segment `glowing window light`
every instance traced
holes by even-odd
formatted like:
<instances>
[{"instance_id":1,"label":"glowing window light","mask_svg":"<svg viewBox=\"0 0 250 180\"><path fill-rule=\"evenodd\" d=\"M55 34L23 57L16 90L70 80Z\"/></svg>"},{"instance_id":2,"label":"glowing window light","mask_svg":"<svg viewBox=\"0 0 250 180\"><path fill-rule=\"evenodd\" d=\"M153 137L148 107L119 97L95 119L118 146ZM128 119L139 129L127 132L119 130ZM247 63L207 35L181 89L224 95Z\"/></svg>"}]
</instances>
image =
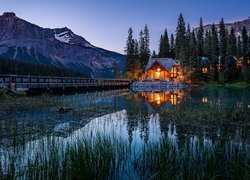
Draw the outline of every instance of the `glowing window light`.
<instances>
[{"instance_id":1,"label":"glowing window light","mask_svg":"<svg viewBox=\"0 0 250 180\"><path fill-rule=\"evenodd\" d=\"M203 103L207 103L208 102L208 98L207 97L203 97L202 100Z\"/></svg>"},{"instance_id":2,"label":"glowing window light","mask_svg":"<svg viewBox=\"0 0 250 180\"><path fill-rule=\"evenodd\" d=\"M178 95L174 94L171 94L170 98L172 106L173 105L177 105L178 101L177 100Z\"/></svg>"},{"instance_id":3,"label":"glowing window light","mask_svg":"<svg viewBox=\"0 0 250 180\"><path fill-rule=\"evenodd\" d=\"M208 68L202 68L202 73L206 74L208 72Z\"/></svg>"}]
</instances>

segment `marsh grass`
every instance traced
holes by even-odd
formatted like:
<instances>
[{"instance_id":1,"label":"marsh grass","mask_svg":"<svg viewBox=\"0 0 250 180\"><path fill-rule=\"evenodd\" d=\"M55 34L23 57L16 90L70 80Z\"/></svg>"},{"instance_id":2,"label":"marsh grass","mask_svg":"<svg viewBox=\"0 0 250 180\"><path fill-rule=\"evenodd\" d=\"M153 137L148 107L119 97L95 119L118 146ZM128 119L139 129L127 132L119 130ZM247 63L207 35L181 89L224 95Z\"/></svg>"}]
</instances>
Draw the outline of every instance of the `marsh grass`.
<instances>
[{"instance_id":1,"label":"marsh grass","mask_svg":"<svg viewBox=\"0 0 250 180\"><path fill-rule=\"evenodd\" d=\"M245 146L241 146L237 144L232 144L228 143L223 140L216 140L211 147L206 147L201 143L197 143L195 148L190 148L188 141L179 148L173 145L167 139L162 138L160 143L156 143L150 142L143 145L139 153L135 153L129 142L110 136L104 137L98 136L94 139L80 139L74 144L68 144L66 145L58 143L56 138L40 142L41 147L40 151L37 151L33 157L29 157L26 165L22 167L17 165L17 157L10 158L8 165L7 172L4 172L1 168L2 178L13 179L19 178L24 179L107 179L137 178L144 179L250 179L250 165L249 148Z\"/></svg>"}]
</instances>

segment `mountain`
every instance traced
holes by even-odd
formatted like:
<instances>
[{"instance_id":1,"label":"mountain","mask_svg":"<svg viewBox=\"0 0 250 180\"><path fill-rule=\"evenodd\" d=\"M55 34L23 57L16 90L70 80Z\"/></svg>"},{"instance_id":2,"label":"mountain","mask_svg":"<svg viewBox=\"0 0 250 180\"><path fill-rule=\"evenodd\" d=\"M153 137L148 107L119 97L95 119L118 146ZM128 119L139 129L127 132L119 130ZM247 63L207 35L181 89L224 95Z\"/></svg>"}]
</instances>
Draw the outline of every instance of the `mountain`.
<instances>
[{"instance_id":1,"label":"mountain","mask_svg":"<svg viewBox=\"0 0 250 180\"><path fill-rule=\"evenodd\" d=\"M0 57L33 63L38 63L52 65L77 71L83 72L91 77L113 77L113 64L115 61L123 67L120 68L124 69L125 59L121 54L96 47L82 37L73 33L68 27L54 29L44 28L37 26L17 17L14 13L6 12L0 18Z\"/></svg>"},{"instance_id":2,"label":"mountain","mask_svg":"<svg viewBox=\"0 0 250 180\"><path fill-rule=\"evenodd\" d=\"M234 29L236 34L239 35L241 35L243 27L245 26L249 34L250 32L250 16L248 19L241 21L239 21L231 23L225 23L225 25L229 32L230 32L232 28ZM204 26L204 30L205 32L211 30L212 24L209 24ZM219 29L219 24L215 24L216 28ZM195 30L197 33L198 29L198 28L196 28Z\"/></svg>"}]
</instances>

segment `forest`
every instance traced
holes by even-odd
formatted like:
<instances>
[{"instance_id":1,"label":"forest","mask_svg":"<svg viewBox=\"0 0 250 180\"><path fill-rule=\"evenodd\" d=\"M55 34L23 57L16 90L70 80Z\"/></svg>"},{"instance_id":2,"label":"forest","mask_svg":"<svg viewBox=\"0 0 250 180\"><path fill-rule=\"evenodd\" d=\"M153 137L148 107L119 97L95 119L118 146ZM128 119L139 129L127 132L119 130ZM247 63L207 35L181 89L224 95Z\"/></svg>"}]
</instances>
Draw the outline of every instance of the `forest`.
<instances>
[{"instance_id":1,"label":"forest","mask_svg":"<svg viewBox=\"0 0 250 180\"><path fill-rule=\"evenodd\" d=\"M151 52L149 48L150 43L149 30L148 26L146 24L144 29L139 33L139 41L133 37L133 29L129 27L125 50L126 58L126 64L125 68L126 72L126 77L136 79L138 80L143 73L148 60L150 56L162 58L172 58L178 60L183 73L185 76L185 80L194 83L228 83L242 81L250 82L250 36L247 31L246 27L243 27L242 32L236 34L234 28L226 28L223 17L219 23L219 28L213 23L211 29L207 31L204 30L203 21L200 17L199 27L191 29L190 24L185 22L183 15L180 13L178 20L175 34L168 35L167 29L165 29L163 33L159 38L159 48L157 54L155 51ZM204 68L206 68L206 72L204 74Z\"/></svg>"},{"instance_id":2,"label":"forest","mask_svg":"<svg viewBox=\"0 0 250 180\"><path fill-rule=\"evenodd\" d=\"M57 76L62 77L66 76L80 77L87 77L84 73L80 72L73 71L65 68L61 68L50 65L40 64L36 64L18 61L16 60L12 60L8 59L0 58L0 74L11 74L28 75L32 75L51 76Z\"/></svg>"}]
</instances>

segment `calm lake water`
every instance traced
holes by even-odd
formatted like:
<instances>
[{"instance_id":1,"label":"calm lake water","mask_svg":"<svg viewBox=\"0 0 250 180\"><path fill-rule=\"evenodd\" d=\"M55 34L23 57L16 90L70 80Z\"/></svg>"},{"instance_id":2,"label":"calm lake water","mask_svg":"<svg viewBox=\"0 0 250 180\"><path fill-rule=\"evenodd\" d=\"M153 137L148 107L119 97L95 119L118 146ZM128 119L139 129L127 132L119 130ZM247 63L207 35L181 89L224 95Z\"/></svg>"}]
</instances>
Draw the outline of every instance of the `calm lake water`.
<instances>
[{"instance_id":1,"label":"calm lake water","mask_svg":"<svg viewBox=\"0 0 250 180\"><path fill-rule=\"evenodd\" d=\"M55 139L54 143L63 150L66 146L74 146L79 138L89 138L94 139L99 136L118 137L121 141L129 143L133 149L135 154L141 151L144 145L151 142L156 143L163 138L168 140L177 150L188 141L190 150L197 148L196 144L200 144L206 148L210 148L217 139L223 139L228 145L228 152L234 147L250 149L250 122L248 117L250 110L250 88L241 89L233 88L197 88L195 89L189 89L161 92L131 92L127 89L92 93L56 96L50 96L46 95L13 99L12 103L5 99L0 100L0 149L1 171L3 174L8 171L10 161L14 159L16 169L21 169L28 165L28 159L33 159L38 152L47 153L47 146L45 142ZM216 111L231 112L230 115L221 117L213 117L211 109ZM69 112L61 113L57 110L61 107L71 108Z\"/></svg>"}]
</instances>

